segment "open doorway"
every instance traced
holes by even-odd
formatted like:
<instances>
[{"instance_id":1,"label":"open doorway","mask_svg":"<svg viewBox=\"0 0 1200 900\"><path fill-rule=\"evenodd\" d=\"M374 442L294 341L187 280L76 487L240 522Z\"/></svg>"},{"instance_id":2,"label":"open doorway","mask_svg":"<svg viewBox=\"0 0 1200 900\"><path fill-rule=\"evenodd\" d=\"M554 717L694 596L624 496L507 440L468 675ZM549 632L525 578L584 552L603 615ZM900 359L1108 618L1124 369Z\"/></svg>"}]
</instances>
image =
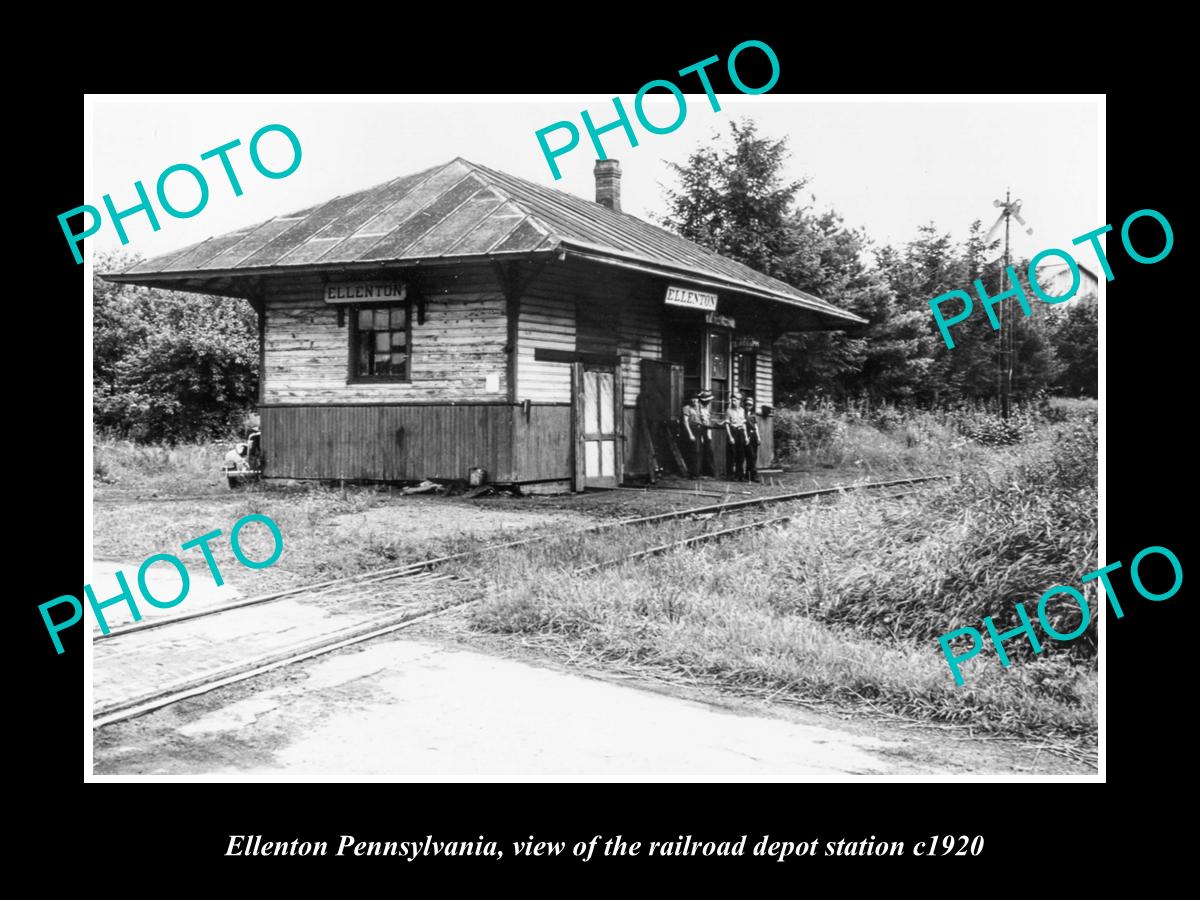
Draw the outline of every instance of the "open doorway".
<instances>
[{"instance_id":1,"label":"open doorway","mask_svg":"<svg viewBox=\"0 0 1200 900\"><path fill-rule=\"evenodd\" d=\"M712 425L717 426L723 422L734 388L734 321L728 317L701 311L669 308L664 318L665 354L668 362L680 366L683 372L683 399L686 404L699 390L708 390L714 395L709 409ZM711 432L714 461L717 474L726 471L726 433L723 427L713 427Z\"/></svg>"}]
</instances>

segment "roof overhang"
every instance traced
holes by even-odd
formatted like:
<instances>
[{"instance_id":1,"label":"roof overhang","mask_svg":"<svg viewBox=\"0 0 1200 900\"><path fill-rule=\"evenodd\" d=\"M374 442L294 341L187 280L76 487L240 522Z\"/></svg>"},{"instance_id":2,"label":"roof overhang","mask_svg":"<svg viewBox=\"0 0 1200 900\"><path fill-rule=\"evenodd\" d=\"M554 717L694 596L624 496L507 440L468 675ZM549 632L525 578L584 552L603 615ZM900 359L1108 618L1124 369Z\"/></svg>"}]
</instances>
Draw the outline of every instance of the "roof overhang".
<instances>
[{"instance_id":1,"label":"roof overhang","mask_svg":"<svg viewBox=\"0 0 1200 900\"><path fill-rule=\"evenodd\" d=\"M761 286L738 280L718 278L709 273L699 274L684 265L670 265L657 260L624 253L617 253L578 242L563 242L568 256L659 276L678 278L698 286L734 292L810 313L808 326L802 324L791 330L810 330L847 328L867 324L867 320L848 312L837 309L817 300L770 290Z\"/></svg>"},{"instance_id":2,"label":"roof overhang","mask_svg":"<svg viewBox=\"0 0 1200 900\"><path fill-rule=\"evenodd\" d=\"M563 241L559 245L536 251L481 254L452 257L427 257L376 261L214 269L200 269L146 273L104 273L99 276L110 282L171 289L178 291L258 299L267 280L275 277L313 275L327 279L339 275L368 275L403 270L441 268L459 265L569 257L661 277L680 279L697 286L728 292L770 302L781 313L793 313L777 317L777 327L787 331L850 329L867 324L867 320L802 294L793 295L736 279L719 277L711 273L699 273L685 264L674 264L625 252L616 252L580 241Z\"/></svg>"},{"instance_id":3,"label":"roof overhang","mask_svg":"<svg viewBox=\"0 0 1200 900\"><path fill-rule=\"evenodd\" d=\"M109 282L170 289L181 291L250 298L255 297L266 279L274 277L313 275L327 277L334 275L367 275L403 269L430 269L474 263L504 262L546 258L564 255L557 247L546 250L429 258L396 259L379 261L256 267L241 267L229 269L200 269L144 273L100 273L100 277Z\"/></svg>"}]
</instances>

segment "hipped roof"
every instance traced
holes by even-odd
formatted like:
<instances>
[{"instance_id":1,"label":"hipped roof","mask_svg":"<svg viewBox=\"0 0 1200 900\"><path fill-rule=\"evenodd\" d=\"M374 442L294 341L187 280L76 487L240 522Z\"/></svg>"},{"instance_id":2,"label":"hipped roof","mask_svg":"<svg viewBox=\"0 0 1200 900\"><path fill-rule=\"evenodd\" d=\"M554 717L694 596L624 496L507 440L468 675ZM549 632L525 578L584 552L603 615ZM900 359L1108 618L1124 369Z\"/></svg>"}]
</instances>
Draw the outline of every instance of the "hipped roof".
<instances>
[{"instance_id":1,"label":"hipped roof","mask_svg":"<svg viewBox=\"0 0 1200 900\"><path fill-rule=\"evenodd\" d=\"M626 265L713 288L731 290L815 312L825 327L841 327L866 321L815 296L630 215L457 157L448 163L217 237L137 264L120 273L103 276L111 281L198 290L197 279L222 276L223 293L236 293L243 276L328 269L377 270L382 266L438 260L498 259L568 253Z\"/></svg>"}]
</instances>

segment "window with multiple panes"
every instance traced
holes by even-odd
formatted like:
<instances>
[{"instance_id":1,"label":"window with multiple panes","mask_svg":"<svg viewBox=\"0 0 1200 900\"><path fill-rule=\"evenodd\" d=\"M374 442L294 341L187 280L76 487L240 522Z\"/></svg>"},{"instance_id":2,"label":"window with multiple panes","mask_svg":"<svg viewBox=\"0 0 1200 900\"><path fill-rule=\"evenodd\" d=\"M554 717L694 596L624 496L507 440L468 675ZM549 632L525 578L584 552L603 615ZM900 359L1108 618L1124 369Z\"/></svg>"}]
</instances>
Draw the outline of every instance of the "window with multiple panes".
<instances>
[{"instance_id":1,"label":"window with multiple panes","mask_svg":"<svg viewBox=\"0 0 1200 900\"><path fill-rule=\"evenodd\" d=\"M391 306L359 306L354 308L351 317L352 326L350 375L353 379L407 381L410 373L410 333L408 304Z\"/></svg>"}]
</instances>

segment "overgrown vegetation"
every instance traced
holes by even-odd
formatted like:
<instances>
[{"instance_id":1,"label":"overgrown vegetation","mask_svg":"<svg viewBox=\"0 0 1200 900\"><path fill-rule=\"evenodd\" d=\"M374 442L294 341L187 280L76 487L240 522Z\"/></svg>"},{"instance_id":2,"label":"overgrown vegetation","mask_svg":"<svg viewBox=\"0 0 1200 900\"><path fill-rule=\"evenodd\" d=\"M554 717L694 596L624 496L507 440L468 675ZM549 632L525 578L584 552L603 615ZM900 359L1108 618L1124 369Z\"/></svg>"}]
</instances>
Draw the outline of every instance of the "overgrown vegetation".
<instances>
[{"instance_id":1,"label":"overgrown vegetation","mask_svg":"<svg viewBox=\"0 0 1200 900\"><path fill-rule=\"evenodd\" d=\"M978 401L928 407L854 400L836 403L826 397L777 410L774 425L777 456L784 463L804 469L833 468L845 465L860 467L867 472L880 472L983 463L988 454L972 452L985 448L1009 446L1022 442L1044 424L1063 421L1070 401L1057 400L1014 405L1008 419L1002 418L993 403ZM1076 401L1072 408L1095 409L1094 401Z\"/></svg>"},{"instance_id":2,"label":"overgrown vegetation","mask_svg":"<svg viewBox=\"0 0 1200 900\"><path fill-rule=\"evenodd\" d=\"M1096 622L1075 642L1046 641L1038 658L1010 640L1011 668L1003 669L990 649L964 666L967 684L956 687L935 639L990 614L1001 628L1015 626L1014 604L1022 600L1030 610L1048 586L1080 584L1080 575L1096 567L1096 410L1094 402L1056 401L1015 412L1022 432L1016 442L984 447L965 436L985 427L993 413L984 407L926 410L860 404L838 412L831 403L780 414L779 433L800 448L796 460L843 482L897 472L953 474L951 482L893 500L857 493L771 509L796 517L786 526L581 576L571 574L580 567L740 521L728 513L708 521L675 520L652 527L584 533L566 525L524 548L463 559L460 572L489 583L489 598L470 615L475 629L521 636L522 643L553 655L787 702L865 705L879 711L1010 735L1094 737L1096 725ZM101 558L140 559L259 511L279 522L288 546L281 564L254 575L254 592L360 573L416 559L480 548L480 534L431 539L345 517L397 502L375 489L281 489L270 484L232 494L210 469L223 452L220 445L141 446L129 441L96 442L97 481L115 500L96 505L96 553ZM1073 631L1080 613L1061 599L1048 608L1051 622L1059 632ZM126 504L123 492L188 495L189 503ZM222 570L239 571L232 558L217 557ZM1083 590L1096 613L1095 590Z\"/></svg>"},{"instance_id":3,"label":"overgrown vegetation","mask_svg":"<svg viewBox=\"0 0 1200 900\"><path fill-rule=\"evenodd\" d=\"M221 468L222 459L229 447L223 443L140 444L127 439L120 439L109 436L96 438L93 442L93 480L95 484L123 488L135 488L146 493L156 492L193 494L199 491L220 488L227 491Z\"/></svg>"},{"instance_id":4,"label":"overgrown vegetation","mask_svg":"<svg viewBox=\"0 0 1200 900\"><path fill-rule=\"evenodd\" d=\"M1064 417L1027 412L1031 432L1016 444L963 456L952 484L895 501L856 493L832 503L800 505L788 526L579 578L566 574L580 563L569 551L556 563L545 545L499 560L492 575L495 592L472 618L479 630L518 634L552 652L609 664L664 669L734 689L765 691L776 697L871 704L891 712L942 722L968 722L979 729L1003 733L1094 736L1096 725L1095 615L1086 634L1071 643L1049 642L1038 659L1010 644L1011 668L1002 668L993 653L984 653L966 666L967 684L956 688L936 641L939 635L992 614L1000 627L1015 620L1014 603L1033 602L1053 584L1080 585L1080 576L1096 566L1096 421L1094 408L1076 408ZM845 435L943 434L948 425L927 414L886 412L875 423L843 417L832 430L851 455L867 452ZM1074 629L1080 615L1073 603L1050 606L1050 620L1061 633ZM1095 614L1095 590L1086 592Z\"/></svg>"},{"instance_id":5,"label":"overgrown vegetation","mask_svg":"<svg viewBox=\"0 0 1200 900\"><path fill-rule=\"evenodd\" d=\"M124 270L140 259L120 253L98 254L93 282L93 423L98 430L145 443L176 443L230 435L256 402L259 359L257 317L246 300L182 293L107 282L98 274Z\"/></svg>"}]
</instances>

